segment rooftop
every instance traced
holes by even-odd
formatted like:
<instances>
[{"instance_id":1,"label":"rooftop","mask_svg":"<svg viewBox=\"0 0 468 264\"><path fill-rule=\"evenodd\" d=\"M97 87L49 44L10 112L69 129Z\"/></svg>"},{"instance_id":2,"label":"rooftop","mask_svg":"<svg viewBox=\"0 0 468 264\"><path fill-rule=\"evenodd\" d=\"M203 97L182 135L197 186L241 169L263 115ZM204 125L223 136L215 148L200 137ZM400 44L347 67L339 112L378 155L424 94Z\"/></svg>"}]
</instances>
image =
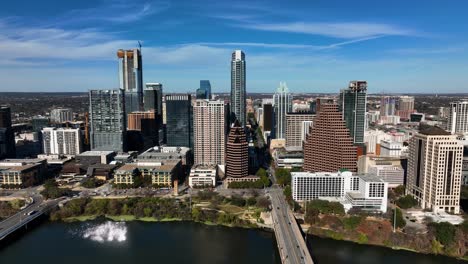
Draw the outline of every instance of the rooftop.
<instances>
[{"instance_id":1,"label":"rooftop","mask_svg":"<svg viewBox=\"0 0 468 264\"><path fill-rule=\"evenodd\" d=\"M94 156L109 155L115 153L114 151L98 151L94 150L92 151L88 151L78 154L78 156Z\"/></svg>"},{"instance_id":2,"label":"rooftop","mask_svg":"<svg viewBox=\"0 0 468 264\"><path fill-rule=\"evenodd\" d=\"M443 129L437 126L431 126L423 125L425 126L421 126L420 129L419 133L423 134L424 135L450 135L452 134Z\"/></svg>"}]
</instances>

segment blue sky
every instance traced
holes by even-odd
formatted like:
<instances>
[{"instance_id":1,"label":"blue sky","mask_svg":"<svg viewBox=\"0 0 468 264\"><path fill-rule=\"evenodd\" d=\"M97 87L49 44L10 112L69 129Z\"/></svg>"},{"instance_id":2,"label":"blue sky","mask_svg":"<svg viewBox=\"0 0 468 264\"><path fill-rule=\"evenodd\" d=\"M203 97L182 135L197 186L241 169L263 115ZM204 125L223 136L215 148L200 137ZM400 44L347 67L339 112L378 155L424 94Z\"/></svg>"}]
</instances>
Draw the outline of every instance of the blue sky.
<instances>
[{"instance_id":1,"label":"blue sky","mask_svg":"<svg viewBox=\"0 0 468 264\"><path fill-rule=\"evenodd\" d=\"M0 11L0 91L81 91L118 87L116 50L120 48L128 49L136 47L139 39L143 44L144 82L162 82L166 92L194 92L202 78L211 80L213 92L225 92L230 90L230 53L235 49L245 50L247 63L247 92L273 92L281 81L286 81L291 92L337 92L353 79L367 79L371 93L388 92L404 93L411 92L440 93L445 92L468 92L468 1L405 0L381 1L368 0L246 1L109 1L16 0L3 2Z\"/></svg>"}]
</instances>

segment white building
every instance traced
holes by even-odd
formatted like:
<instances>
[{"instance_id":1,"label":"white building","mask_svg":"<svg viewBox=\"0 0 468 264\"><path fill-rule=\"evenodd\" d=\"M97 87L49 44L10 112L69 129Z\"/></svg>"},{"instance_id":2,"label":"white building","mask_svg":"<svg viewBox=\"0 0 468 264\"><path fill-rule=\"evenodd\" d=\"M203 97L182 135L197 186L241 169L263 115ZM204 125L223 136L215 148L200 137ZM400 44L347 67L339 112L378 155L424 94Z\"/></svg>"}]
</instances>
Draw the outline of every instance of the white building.
<instances>
[{"instance_id":1,"label":"white building","mask_svg":"<svg viewBox=\"0 0 468 264\"><path fill-rule=\"evenodd\" d=\"M52 154L67 155L76 155L82 153L82 147L81 132L79 128L74 129L70 128L55 128L47 127L42 130L43 145L44 153L48 155Z\"/></svg>"},{"instance_id":2,"label":"white building","mask_svg":"<svg viewBox=\"0 0 468 264\"><path fill-rule=\"evenodd\" d=\"M451 213L460 214L460 195L462 172L463 150L463 145L457 140L456 135L452 135L439 127L429 127L422 130L410 140L409 148L408 167L407 194L411 194L419 203L422 209L430 209L434 212L446 211Z\"/></svg>"},{"instance_id":3,"label":"white building","mask_svg":"<svg viewBox=\"0 0 468 264\"><path fill-rule=\"evenodd\" d=\"M388 156L393 157L391 156L397 157L401 156L403 147L403 145L401 142L397 142L388 140L382 140L380 143L380 155L383 156Z\"/></svg>"},{"instance_id":4,"label":"white building","mask_svg":"<svg viewBox=\"0 0 468 264\"><path fill-rule=\"evenodd\" d=\"M197 165L193 167L192 166L189 177L189 186L193 188L193 187L202 186L216 186L217 172L217 166L213 165Z\"/></svg>"},{"instance_id":5,"label":"white building","mask_svg":"<svg viewBox=\"0 0 468 264\"><path fill-rule=\"evenodd\" d=\"M400 185L404 185L404 169L400 166L402 165L372 165L368 167L368 172L371 174L375 175L383 180L383 181L388 183L388 187L390 188L394 188Z\"/></svg>"},{"instance_id":6,"label":"white building","mask_svg":"<svg viewBox=\"0 0 468 264\"><path fill-rule=\"evenodd\" d=\"M73 114L71 110L72 109L64 108L59 108L57 109L52 109L50 114L50 118L52 122L59 123L61 123L69 121L73 121Z\"/></svg>"},{"instance_id":7,"label":"white building","mask_svg":"<svg viewBox=\"0 0 468 264\"><path fill-rule=\"evenodd\" d=\"M449 130L452 134L459 133L468 133L468 99L467 101L453 102L450 104L450 108L448 120L447 130Z\"/></svg>"},{"instance_id":8,"label":"white building","mask_svg":"<svg viewBox=\"0 0 468 264\"><path fill-rule=\"evenodd\" d=\"M363 210L374 211L379 211L385 213L387 209L387 192L388 184L374 175L363 175L353 176L351 172L328 173L292 172L292 195L294 200L300 202L318 199L338 201L343 204L346 211L352 208L359 208Z\"/></svg>"}]
</instances>

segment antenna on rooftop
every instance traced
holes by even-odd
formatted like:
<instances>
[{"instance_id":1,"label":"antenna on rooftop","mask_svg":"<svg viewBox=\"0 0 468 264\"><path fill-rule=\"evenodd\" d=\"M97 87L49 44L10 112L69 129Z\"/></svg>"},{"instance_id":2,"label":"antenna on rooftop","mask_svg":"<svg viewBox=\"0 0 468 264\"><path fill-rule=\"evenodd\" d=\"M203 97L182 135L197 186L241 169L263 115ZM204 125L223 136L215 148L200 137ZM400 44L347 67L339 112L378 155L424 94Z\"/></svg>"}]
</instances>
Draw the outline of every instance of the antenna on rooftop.
<instances>
[{"instance_id":1,"label":"antenna on rooftop","mask_svg":"<svg viewBox=\"0 0 468 264\"><path fill-rule=\"evenodd\" d=\"M139 49L141 53L141 50L142 46L140 41L138 41Z\"/></svg>"}]
</instances>

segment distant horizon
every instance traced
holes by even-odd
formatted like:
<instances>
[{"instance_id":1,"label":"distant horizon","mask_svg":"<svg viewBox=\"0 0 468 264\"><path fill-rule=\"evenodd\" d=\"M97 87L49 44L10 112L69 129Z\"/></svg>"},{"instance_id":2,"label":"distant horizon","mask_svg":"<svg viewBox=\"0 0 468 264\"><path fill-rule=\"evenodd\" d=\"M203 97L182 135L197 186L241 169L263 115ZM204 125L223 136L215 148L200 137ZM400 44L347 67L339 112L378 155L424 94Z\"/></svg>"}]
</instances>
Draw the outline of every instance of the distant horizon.
<instances>
[{"instance_id":1,"label":"distant horizon","mask_svg":"<svg viewBox=\"0 0 468 264\"><path fill-rule=\"evenodd\" d=\"M437 1L417 1L395 0L389 5L369 0L356 0L350 3L336 0L322 1L293 1L286 4L273 1L243 0L232 2L201 0L196 3L187 0L171 1L128 0L64 1L45 0L24 2L6 1L0 11L0 50L2 54L0 65L1 91L35 92L38 87L47 87L43 92L85 92L90 89L119 86L117 49L135 49L142 43L143 82L159 82L166 86L168 92L195 91L203 79L210 80L214 91L230 89L230 63L232 50L244 50L246 61L247 90L256 93L274 92L280 81L285 81L293 93L336 93L351 80L366 80L372 93L416 93L434 94L440 91L447 93L461 93L468 90L468 37L466 33L468 1L455 1L448 4Z\"/></svg>"}]
</instances>

